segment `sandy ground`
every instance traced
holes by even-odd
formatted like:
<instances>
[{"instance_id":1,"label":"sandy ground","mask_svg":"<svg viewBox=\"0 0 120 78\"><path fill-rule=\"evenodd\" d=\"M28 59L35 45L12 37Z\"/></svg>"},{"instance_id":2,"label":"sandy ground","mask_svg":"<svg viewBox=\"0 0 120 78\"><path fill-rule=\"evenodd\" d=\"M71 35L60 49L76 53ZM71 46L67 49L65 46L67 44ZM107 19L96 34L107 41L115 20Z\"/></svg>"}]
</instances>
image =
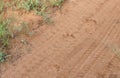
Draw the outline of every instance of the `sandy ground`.
<instances>
[{"instance_id":1,"label":"sandy ground","mask_svg":"<svg viewBox=\"0 0 120 78\"><path fill-rule=\"evenodd\" d=\"M27 54L17 61L16 65L11 65L11 67L6 71L2 74L0 78L120 78L120 25L120 0L68 0L64 5L61 11L57 11L55 14L54 18L55 22L54 25L48 26L47 25L40 27L37 31L39 32L32 38L31 42L32 48L31 52Z\"/></svg>"}]
</instances>

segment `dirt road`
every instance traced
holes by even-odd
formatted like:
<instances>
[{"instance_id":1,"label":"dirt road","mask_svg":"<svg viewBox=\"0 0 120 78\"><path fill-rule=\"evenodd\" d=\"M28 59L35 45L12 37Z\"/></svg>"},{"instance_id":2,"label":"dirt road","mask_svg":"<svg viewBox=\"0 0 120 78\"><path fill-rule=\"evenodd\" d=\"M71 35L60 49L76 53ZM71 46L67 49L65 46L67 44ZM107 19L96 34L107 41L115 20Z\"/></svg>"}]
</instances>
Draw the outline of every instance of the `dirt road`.
<instances>
[{"instance_id":1,"label":"dirt road","mask_svg":"<svg viewBox=\"0 0 120 78\"><path fill-rule=\"evenodd\" d=\"M4 72L1 78L120 78L120 25L120 0L68 0L64 5L61 11L62 12L56 12L54 18L55 22L55 26L43 26L42 29L42 33L38 28L39 35L38 35L32 39L30 43L32 44L32 51L28 54L27 54L20 59L19 59L17 64L14 66L10 66L12 67L5 72Z\"/></svg>"}]
</instances>

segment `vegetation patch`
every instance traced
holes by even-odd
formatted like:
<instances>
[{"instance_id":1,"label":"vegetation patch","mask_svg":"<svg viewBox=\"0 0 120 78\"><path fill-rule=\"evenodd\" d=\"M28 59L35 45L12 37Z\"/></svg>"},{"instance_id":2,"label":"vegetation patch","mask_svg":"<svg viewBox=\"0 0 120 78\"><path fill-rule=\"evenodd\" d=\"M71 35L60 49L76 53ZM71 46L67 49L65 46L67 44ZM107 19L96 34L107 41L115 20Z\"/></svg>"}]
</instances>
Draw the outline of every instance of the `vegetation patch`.
<instances>
[{"instance_id":1,"label":"vegetation patch","mask_svg":"<svg viewBox=\"0 0 120 78\"><path fill-rule=\"evenodd\" d=\"M19 8L23 8L28 11L33 10L38 11L41 6L41 4L39 0L29 0L25 1L21 1Z\"/></svg>"},{"instance_id":2,"label":"vegetation patch","mask_svg":"<svg viewBox=\"0 0 120 78\"><path fill-rule=\"evenodd\" d=\"M50 22L49 12L48 11L50 7L59 7L60 8L62 4L64 1L65 0L23 0L25 1L20 1L19 8L24 9L28 11L34 11L37 15L41 15L42 16L44 21L46 22Z\"/></svg>"},{"instance_id":3,"label":"vegetation patch","mask_svg":"<svg viewBox=\"0 0 120 78\"><path fill-rule=\"evenodd\" d=\"M0 52L0 62L4 62L6 58L7 54L4 52Z\"/></svg>"},{"instance_id":4,"label":"vegetation patch","mask_svg":"<svg viewBox=\"0 0 120 78\"><path fill-rule=\"evenodd\" d=\"M11 20L14 18L11 19L7 17L9 16L5 15L7 14L7 10L10 9L12 9L12 11L17 11L15 12L23 10L28 13L31 13L32 12L39 16L42 16L43 17L43 21L46 22L51 22L50 16L50 12L48 11L52 10L52 8L56 7L60 8L62 4L65 1L63 0L16 0L4 2L5 1L1 0L0 3L0 62L4 62L6 58L7 54L8 49L7 51L7 49L10 43L9 43L12 38L14 37L16 36L14 36L16 31L19 32L26 33L24 34L29 33L29 27L27 26L27 22L23 21L19 21L19 22L15 20ZM14 23L18 25L16 27L14 24ZM13 13L12 15L14 15Z\"/></svg>"},{"instance_id":5,"label":"vegetation patch","mask_svg":"<svg viewBox=\"0 0 120 78\"><path fill-rule=\"evenodd\" d=\"M0 42L2 46L0 47L5 47L9 44L10 32L9 32L7 27L9 23L8 24L8 20L1 20L0 23Z\"/></svg>"},{"instance_id":6,"label":"vegetation patch","mask_svg":"<svg viewBox=\"0 0 120 78\"><path fill-rule=\"evenodd\" d=\"M61 6L64 1L65 0L50 0L50 4L53 6L61 7Z\"/></svg>"}]
</instances>

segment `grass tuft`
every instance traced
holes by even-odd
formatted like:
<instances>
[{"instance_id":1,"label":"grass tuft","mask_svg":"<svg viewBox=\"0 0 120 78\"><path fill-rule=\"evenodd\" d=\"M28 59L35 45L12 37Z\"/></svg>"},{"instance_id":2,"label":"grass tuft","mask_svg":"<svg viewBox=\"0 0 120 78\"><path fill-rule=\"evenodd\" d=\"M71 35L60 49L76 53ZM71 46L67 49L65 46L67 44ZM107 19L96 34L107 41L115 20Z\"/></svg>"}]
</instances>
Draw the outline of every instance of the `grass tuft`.
<instances>
[{"instance_id":1,"label":"grass tuft","mask_svg":"<svg viewBox=\"0 0 120 78\"><path fill-rule=\"evenodd\" d=\"M0 52L0 63L4 62L6 58L7 54L3 52Z\"/></svg>"},{"instance_id":2,"label":"grass tuft","mask_svg":"<svg viewBox=\"0 0 120 78\"><path fill-rule=\"evenodd\" d=\"M26 1L21 1L20 6L20 8L22 8L28 11L34 10L37 11L40 7L41 5L39 0L28 0Z\"/></svg>"},{"instance_id":3,"label":"grass tuft","mask_svg":"<svg viewBox=\"0 0 120 78\"><path fill-rule=\"evenodd\" d=\"M64 1L65 0L50 0L50 2L52 6L61 7L61 6Z\"/></svg>"},{"instance_id":4,"label":"grass tuft","mask_svg":"<svg viewBox=\"0 0 120 78\"><path fill-rule=\"evenodd\" d=\"M3 20L1 21L0 22L0 42L2 46L3 47L7 46L9 42L10 35L7 28L8 22L8 20Z\"/></svg>"},{"instance_id":5,"label":"grass tuft","mask_svg":"<svg viewBox=\"0 0 120 78\"><path fill-rule=\"evenodd\" d=\"M20 4L19 8L24 9L28 11L34 11L37 15L41 15L42 16L44 21L48 23L51 22L49 15L48 10L50 7L59 7L60 8L62 4L64 1L65 0L24 0L26 1L21 1Z\"/></svg>"}]
</instances>

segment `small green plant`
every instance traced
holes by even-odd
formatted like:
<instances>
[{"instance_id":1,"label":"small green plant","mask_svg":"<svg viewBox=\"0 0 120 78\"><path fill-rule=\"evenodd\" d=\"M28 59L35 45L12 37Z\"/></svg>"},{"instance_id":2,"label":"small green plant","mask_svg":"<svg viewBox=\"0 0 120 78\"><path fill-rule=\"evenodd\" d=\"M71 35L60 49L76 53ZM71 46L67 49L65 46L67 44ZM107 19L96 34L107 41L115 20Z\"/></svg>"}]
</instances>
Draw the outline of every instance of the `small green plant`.
<instances>
[{"instance_id":1,"label":"small green plant","mask_svg":"<svg viewBox=\"0 0 120 78\"><path fill-rule=\"evenodd\" d=\"M28 0L26 1L21 1L19 8L24 9L28 11L34 11L37 15L41 15L45 21L48 21L49 17L48 16L48 12L47 14L46 10L48 7L46 3L46 1L40 0L42 1L38 0Z\"/></svg>"},{"instance_id":2,"label":"small green plant","mask_svg":"<svg viewBox=\"0 0 120 78\"><path fill-rule=\"evenodd\" d=\"M28 11L35 10L36 11L40 8L41 4L40 6L40 1L38 0L29 0L25 1L22 1L20 5L20 8L23 8L27 10Z\"/></svg>"},{"instance_id":3,"label":"small green plant","mask_svg":"<svg viewBox=\"0 0 120 78\"><path fill-rule=\"evenodd\" d=\"M0 52L0 63L4 62L6 58L7 54L3 52Z\"/></svg>"},{"instance_id":4,"label":"small green plant","mask_svg":"<svg viewBox=\"0 0 120 78\"><path fill-rule=\"evenodd\" d=\"M1 20L0 23L0 42L1 44L0 45L3 45L0 47L4 47L7 46L9 42L10 34L7 28L8 22L9 24L8 20Z\"/></svg>"},{"instance_id":5,"label":"small green plant","mask_svg":"<svg viewBox=\"0 0 120 78\"><path fill-rule=\"evenodd\" d=\"M61 7L61 6L64 1L65 0L50 0L50 4L53 6Z\"/></svg>"},{"instance_id":6,"label":"small green plant","mask_svg":"<svg viewBox=\"0 0 120 78\"><path fill-rule=\"evenodd\" d=\"M24 9L28 11L34 11L37 15L41 15L42 16L44 21L48 23L51 23L52 22L49 16L48 9L53 6L57 7L61 7L61 6L64 1L65 0L24 0L26 1L21 1L19 7L19 8Z\"/></svg>"}]
</instances>

